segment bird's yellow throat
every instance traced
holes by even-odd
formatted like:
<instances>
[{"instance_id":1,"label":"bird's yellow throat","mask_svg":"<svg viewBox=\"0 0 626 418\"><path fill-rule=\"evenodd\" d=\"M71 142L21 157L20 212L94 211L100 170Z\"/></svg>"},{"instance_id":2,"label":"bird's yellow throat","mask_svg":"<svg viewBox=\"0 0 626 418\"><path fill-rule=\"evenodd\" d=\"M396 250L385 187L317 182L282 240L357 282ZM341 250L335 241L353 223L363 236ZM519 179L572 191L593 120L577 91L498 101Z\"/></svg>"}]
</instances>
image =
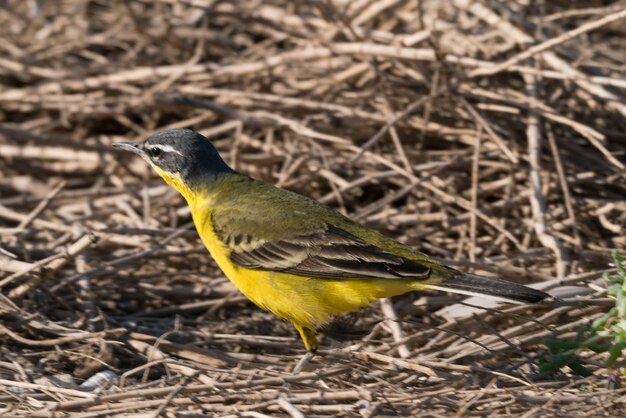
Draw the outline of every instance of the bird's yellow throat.
<instances>
[{"instance_id":1,"label":"bird's yellow throat","mask_svg":"<svg viewBox=\"0 0 626 418\"><path fill-rule=\"evenodd\" d=\"M157 174L168 184L180 193L185 199L190 207L195 206L199 194L199 190L194 190L187 184L186 184L178 173L170 173L166 172L156 165L151 162L150 164Z\"/></svg>"}]
</instances>

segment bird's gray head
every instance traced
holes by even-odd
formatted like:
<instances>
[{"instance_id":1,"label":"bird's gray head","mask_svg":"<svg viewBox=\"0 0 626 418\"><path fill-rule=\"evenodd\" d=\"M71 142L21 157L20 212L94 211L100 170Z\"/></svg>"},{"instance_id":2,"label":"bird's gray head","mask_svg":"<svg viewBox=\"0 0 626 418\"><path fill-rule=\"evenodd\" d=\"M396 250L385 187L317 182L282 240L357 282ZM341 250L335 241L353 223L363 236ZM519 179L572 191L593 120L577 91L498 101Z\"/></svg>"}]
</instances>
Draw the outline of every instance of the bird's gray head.
<instances>
[{"instance_id":1,"label":"bird's gray head","mask_svg":"<svg viewBox=\"0 0 626 418\"><path fill-rule=\"evenodd\" d=\"M122 142L114 143L113 147L135 153L147 161L163 179L181 192L181 188L194 189L199 185L208 183L214 180L224 173L234 172L223 160L211 142L204 136L194 131L187 129L173 129L157 133L149 137L144 142Z\"/></svg>"}]
</instances>

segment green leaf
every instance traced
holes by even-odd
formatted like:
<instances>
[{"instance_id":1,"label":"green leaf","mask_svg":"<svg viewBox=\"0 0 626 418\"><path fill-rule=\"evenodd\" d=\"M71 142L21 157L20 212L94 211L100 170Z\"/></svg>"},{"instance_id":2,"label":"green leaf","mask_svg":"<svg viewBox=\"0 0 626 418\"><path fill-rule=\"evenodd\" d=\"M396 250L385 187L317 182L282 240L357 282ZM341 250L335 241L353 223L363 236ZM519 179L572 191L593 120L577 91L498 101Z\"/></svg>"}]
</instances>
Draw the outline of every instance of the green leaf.
<instances>
[{"instance_id":1,"label":"green leaf","mask_svg":"<svg viewBox=\"0 0 626 418\"><path fill-rule=\"evenodd\" d=\"M553 372L560 369L569 363L572 359L574 355L568 354L569 355L563 354L557 354L553 356L549 360L539 365L539 369L541 373L548 373Z\"/></svg>"},{"instance_id":2,"label":"green leaf","mask_svg":"<svg viewBox=\"0 0 626 418\"><path fill-rule=\"evenodd\" d=\"M570 363L572 364L568 364L568 367L576 374L582 377L587 377L592 375L592 372L588 369L578 362L574 362Z\"/></svg>"},{"instance_id":3,"label":"green leaf","mask_svg":"<svg viewBox=\"0 0 626 418\"><path fill-rule=\"evenodd\" d=\"M540 360L539 364L541 373L553 372L567 366L576 374L580 376L588 376L592 374L590 370L582 365L577 355L581 350L588 349L596 353L609 353L606 362L607 367L613 367L621 357L626 346L626 262L626 257L619 254L617 250L613 250L612 255L617 270L617 274L604 273L603 277L607 282L607 293L615 298L615 305L605 314L593 321L589 327L582 326L578 329L575 337L569 340L559 339L557 331L553 329L552 338L545 339L544 343L548 349L548 354ZM626 374L626 368L621 368L620 372Z\"/></svg>"},{"instance_id":4,"label":"green leaf","mask_svg":"<svg viewBox=\"0 0 626 418\"><path fill-rule=\"evenodd\" d=\"M558 352L566 350L578 349L582 348L580 342L576 341L566 340L554 339L550 338L544 340L544 344L549 348L555 352Z\"/></svg>"},{"instance_id":5,"label":"green leaf","mask_svg":"<svg viewBox=\"0 0 626 418\"><path fill-rule=\"evenodd\" d=\"M609 312L600 317L593 321L591 326L593 330L597 331L598 330L604 328L606 324L609 319L610 318L616 314L612 313L614 309L616 313L617 312L617 308L612 308Z\"/></svg>"},{"instance_id":6,"label":"green leaf","mask_svg":"<svg viewBox=\"0 0 626 418\"><path fill-rule=\"evenodd\" d=\"M605 342L607 343L600 344L596 343L588 345L588 348L596 353L602 353L608 351L612 346L613 345L609 342Z\"/></svg>"},{"instance_id":7,"label":"green leaf","mask_svg":"<svg viewBox=\"0 0 626 418\"><path fill-rule=\"evenodd\" d=\"M606 362L606 366L609 367L613 367L621 355L624 348L626 348L626 343L620 343L616 344L612 347L611 348L609 352L609 357Z\"/></svg>"}]
</instances>

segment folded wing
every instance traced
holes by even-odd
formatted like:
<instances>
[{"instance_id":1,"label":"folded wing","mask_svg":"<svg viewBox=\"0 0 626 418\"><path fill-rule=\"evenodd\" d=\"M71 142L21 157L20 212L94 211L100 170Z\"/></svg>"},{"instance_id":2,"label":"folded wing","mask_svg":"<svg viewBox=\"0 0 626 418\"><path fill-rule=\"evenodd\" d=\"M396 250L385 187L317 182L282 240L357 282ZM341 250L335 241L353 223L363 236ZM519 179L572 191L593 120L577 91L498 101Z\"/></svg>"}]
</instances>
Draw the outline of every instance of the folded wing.
<instances>
[{"instance_id":1,"label":"folded wing","mask_svg":"<svg viewBox=\"0 0 626 418\"><path fill-rule=\"evenodd\" d=\"M224 241L231 247L230 259L236 264L245 268L284 272L309 277L344 279L408 279L415 280L428 278L432 270L427 266L388 252L338 227L331 225L325 225L321 230L292 237L286 237L269 241L257 240L253 237L242 234L224 237Z\"/></svg>"}]
</instances>

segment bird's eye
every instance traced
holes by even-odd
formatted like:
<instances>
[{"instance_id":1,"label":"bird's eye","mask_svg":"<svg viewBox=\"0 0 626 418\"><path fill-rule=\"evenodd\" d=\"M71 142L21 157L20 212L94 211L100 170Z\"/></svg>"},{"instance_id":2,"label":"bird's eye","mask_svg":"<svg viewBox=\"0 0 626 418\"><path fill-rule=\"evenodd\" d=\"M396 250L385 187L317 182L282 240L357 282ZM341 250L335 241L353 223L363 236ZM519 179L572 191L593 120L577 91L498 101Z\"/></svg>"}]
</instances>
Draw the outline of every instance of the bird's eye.
<instances>
[{"instance_id":1,"label":"bird's eye","mask_svg":"<svg viewBox=\"0 0 626 418\"><path fill-rule=\"evenodd\" d=\"M157 158L161 156L162 152L162 151L160 148L156 147L149 149L150 156L153 158Z\"/></svg>"}]
</instances>

